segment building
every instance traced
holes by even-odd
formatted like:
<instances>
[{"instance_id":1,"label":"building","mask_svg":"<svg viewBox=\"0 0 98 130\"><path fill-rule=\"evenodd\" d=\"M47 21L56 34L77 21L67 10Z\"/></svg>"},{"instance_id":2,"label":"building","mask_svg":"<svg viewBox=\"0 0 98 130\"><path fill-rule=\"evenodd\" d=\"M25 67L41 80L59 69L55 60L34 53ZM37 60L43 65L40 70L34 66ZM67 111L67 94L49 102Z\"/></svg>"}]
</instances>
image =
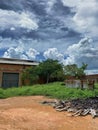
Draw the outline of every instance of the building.
<instances>
[{"instance_id":1,"label":"building","mask_svg":"<svg viewBox=\"0 0 98 130\"><path fill-rule=\"evenodd\" d=\"M14 87L22 86L21 76L24 69L28 68L26 67L35 66L39 64L39 63L34 61L26 60L13 59L7 58L0 58L0 87L6 88L11 87L15 86Z\"/></svg>"},{"instance_id":2,"label":"building","mask_svg":"<svg viewBox=\"0 0 98 130\"><path fill-rule=\"evenodd\" d=\"M94 80L96 84L97 82L98 84L98 74L90 74L92 75L87 75L82 79L85 80ZM78 80L73 76L65 76L65 79L68 80Z\"/></svg>"},{"instance_id":3,"label":"building","mask_svg":"<svg viewBox=\"0 0 98 130\"><path fill-rule=\"evenodd\" d=\"M86 75L86 79L90 80L94 80L96 84L97 82L98 84L98 74L93 74L91 75Z\"/></svg>"}]
</instances>

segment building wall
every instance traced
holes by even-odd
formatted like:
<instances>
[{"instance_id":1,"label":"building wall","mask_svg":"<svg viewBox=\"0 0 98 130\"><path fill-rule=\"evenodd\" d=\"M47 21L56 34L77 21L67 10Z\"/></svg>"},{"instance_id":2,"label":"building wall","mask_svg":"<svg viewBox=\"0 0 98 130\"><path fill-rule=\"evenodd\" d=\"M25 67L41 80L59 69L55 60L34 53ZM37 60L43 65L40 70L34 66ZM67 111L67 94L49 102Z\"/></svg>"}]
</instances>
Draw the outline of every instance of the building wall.
<instances>
[{"instance_id":1,"label":"building wall","mask_svg":"<svg viewBox=\"0 0 98 130\"><path fill-rule=\"evenodd\" d=\"M94 74L92 75L88 75L87 74L86 79L90 80L94 80L97 84L98 82L98 74Z\"/></svg>"},{"instance_id":2,"label":"building wall","mask_svg":"<svg viewBox=\"0 0 98 130\"><path fill-rule=\"evenodd\" d=\"M98 74L95 74L91 75L86 75L84 79L82 80L94 80L97 84L98 82ZM73 76L65 76L65 79L70 80L75 80L77 79Z\"/></svg>"},{"instance_id":3,"label":"building wall","mask_svg":"<svg viewBox=\"0 0 98 130\"><path fill-rule=\"evenodd\" d=\"M29 65L30 66L26 65L22 65L8 64L0 64L0 87L2 87L2 81L3 73L19 73L19 86L22 86L21 76L24 69L26 69L26 68L31 66Z\"/></svg>"}]
</instances>

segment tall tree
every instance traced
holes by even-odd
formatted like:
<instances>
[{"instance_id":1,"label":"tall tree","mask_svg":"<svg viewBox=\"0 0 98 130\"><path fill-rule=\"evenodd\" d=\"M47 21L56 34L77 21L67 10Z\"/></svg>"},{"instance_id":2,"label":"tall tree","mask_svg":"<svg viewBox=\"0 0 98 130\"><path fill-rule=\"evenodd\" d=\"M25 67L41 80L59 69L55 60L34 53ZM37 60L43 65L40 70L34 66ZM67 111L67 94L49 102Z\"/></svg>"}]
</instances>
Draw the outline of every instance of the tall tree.
<instances>
[{"instance_id":1,"label":"tall tree","mask_svg":"<svg viewBox=\"0 0 98 130\"><path fill-rule=\"evenodd\" d=\"M57 60L47 59L48 60L41 62L43 63L38 64L40 65L36 67L38 68L36 69L39 76L39 77L43 77L45 80L47 84L51 78L58 79L63 79L64 77L63 68L62 64L60 64Z\"/></svg>"}]
</instances>

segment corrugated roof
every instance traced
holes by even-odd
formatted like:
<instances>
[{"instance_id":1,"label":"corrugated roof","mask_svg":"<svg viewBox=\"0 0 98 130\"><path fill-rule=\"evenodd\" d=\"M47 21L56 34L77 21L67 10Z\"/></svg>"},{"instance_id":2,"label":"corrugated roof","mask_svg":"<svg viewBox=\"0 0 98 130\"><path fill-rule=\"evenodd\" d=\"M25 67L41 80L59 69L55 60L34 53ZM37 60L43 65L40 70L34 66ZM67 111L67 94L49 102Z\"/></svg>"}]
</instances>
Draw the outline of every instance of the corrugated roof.
<instances>
[{"instance_id":1,"label":"corrugated roof","mask_svg":"<svg viewBox=\"0 0 98 130\"><path fill-rule=\"evenodd\" d=\"M19 59L5 58L0 58L0 64L10 64L23 65L38 65L39 63L34 61L28 60Z\"/></svg>"}]
</instances>

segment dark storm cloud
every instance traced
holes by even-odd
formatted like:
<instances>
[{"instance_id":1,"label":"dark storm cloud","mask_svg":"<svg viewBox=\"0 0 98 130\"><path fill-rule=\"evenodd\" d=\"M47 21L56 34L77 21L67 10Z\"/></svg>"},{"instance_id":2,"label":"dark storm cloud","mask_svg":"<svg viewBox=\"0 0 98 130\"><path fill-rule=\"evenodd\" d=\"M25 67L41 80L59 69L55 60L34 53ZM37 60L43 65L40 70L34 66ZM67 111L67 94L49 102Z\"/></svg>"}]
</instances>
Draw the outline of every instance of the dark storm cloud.
<instances>
[{"instance_id":1,"label":"dark storm cloud","mask_svg":"<svg viewBox=\"0 0 98 130\"><path fill-rule=\"evenodd\" d=\"M11 37L13 39L20 39L24 34L26 30L23 30L23 28L21 32L21 29L19 29L11 31L12 30L7 29L5 30L0 32L0 36L3 38L10 38Z\"/></svg>"},{"instance_id":2,"label":"dark storm cloud","mask_svg":"<svg viewBox=\"0 0 98 130\"><path fill-rule=\"evenodd\" d=\"M38 1L34 0L16 0L18 1L14 0L0 0L0 8L6 10L21 11L25 11L23 10L28 11L33 11L35 14L40 15L45 15L45 2L42 4L41 0L36 0Z\"/></svg>"},{"instance_id":3,"label":"dark storm cloud","mask_svg":"<svg viewBox=\"0 0 98 130\"><path fill-rule=\"evenodd\" d=\"M46 15L45 6L45 2L43 3L42 4L41 0L39 2L34 0L28 0L26 1L24 0L22 3L25 10L31 11L35 13L37 15L41 16Z\"/></svg>"},{"instance_id":4,"label":"dark storm cloud","mask_svg":"<svg viewBox=\"0 0 98 130\"><path fill-rule=\"evenodd\" d=\"M54 4L53 9L53 11L55 15L61 15L59 16L65 15L63 16L68 15L72 15L73 13L72 9L67 6L64 6L62 2L60 1L62 0L56 0L58 1Z\"/></svg>"},{"instance_id":5,"label":"dark storm cloud","mask_svg":"<svg viewBox=\"0 0 98 130\"><path fill-rule=\"evenodd\" d=\"M31 13L35 14L36 18L38 18L39 22L38 23L39 28L36 30L25 31L27 30L22 28L19 29L19 27L15 28L15 30L13 31L9 29L1 30L0 31L0 35L5 38L6 37L10 37L16 39L23 37L35 39L47 40L48 39L59 39L73 36L73 35L78 37L79 35L78 33L73 31L73 32L68 29L68 27L61 21L65 18L65 20L67 16L72 15L72 9L66 6L65 7L61 1L62 0L57 0L53 5L51 8L50 12L47 12L48 4L47 4L48 2L44 0L17 0L17 2L13 0L0 0L0 9L8 10L12 10L16 12L22 12L27 11ZM64 31L64 28L67 28L67 30L65 29Z\"/></svg>"},{"instance_id":6,"label":"dark storm cloud","mask_svg":"<svg viewBox=\"0 0 98 130\"><path fill-rule=\"evenodd\" d=\"M18 1L14 0L0 0L0 9L9 10L19 11L23 9L22 0L16 0Z\"/></svg>"},{"instance_id":7,"label":"dark storm cloud","mask_svg":"<svg viewBox=\"0 0 98 130\"><path fill-rule=\"evenodd\" d=\"M70 37L81 37L81 33L74 31L76 30L69 29L68 34L65 36Z\"/></svg>"}]
</instances>

